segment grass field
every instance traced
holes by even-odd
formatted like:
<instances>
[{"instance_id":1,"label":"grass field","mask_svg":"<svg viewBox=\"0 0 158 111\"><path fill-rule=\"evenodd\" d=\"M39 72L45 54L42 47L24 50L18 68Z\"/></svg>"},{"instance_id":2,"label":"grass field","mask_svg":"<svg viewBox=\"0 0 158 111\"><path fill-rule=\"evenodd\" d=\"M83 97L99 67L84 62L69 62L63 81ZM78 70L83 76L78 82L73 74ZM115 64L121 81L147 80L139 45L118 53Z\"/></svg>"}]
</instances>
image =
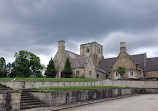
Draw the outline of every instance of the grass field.
<instances>
[{"instance_id":1,"label":"grass field","mask_svg":"<svg viewBox=\"0 0 158 111\"><path fill-rule=\"evenodd\" d=\"M94 81L97 79L92 79L78 78L49 78L43 77L45 78L15 78L17 80L32 81ZM14 80L14 78L4 78L0 78L0 81L3 81Z\"/></svg>"},{"instance_id":2,"label":"grass field","mask_svg":"<svg viewBox=\"0 0 158 111\"><path fill-rule=\"evenodd\" d=\"M124 87L110 86L74 86L76 87L72 86L70 87L51 87L37 88L32 88L29 90L37 91L41 91L45 90L46 91L52 91L55 90L53 91L60 90L70 90L83 89L96 89L109 88L133 88L131 87Z\"/></svg>"}]
</instances>

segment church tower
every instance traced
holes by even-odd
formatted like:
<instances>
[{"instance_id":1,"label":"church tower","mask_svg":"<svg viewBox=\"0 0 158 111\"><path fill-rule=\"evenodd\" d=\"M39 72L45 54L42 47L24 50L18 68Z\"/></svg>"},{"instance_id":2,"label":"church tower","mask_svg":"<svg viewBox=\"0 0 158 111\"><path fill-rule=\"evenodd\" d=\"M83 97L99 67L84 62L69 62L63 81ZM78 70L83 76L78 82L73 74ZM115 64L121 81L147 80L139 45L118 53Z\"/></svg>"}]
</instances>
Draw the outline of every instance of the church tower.
<instances>
[{"instance_id":1,"label":"church tower","mask_svg":"<svg viewBox=\"0 0 158 111\"><path fill-rule=\"evenodd\" d=\"M80 47L80 55L83 56L91 56L94 63L97 68L99 65L99 63L100 59L104 58L103 55L103 46L99 44L96 42L90 42L92 43L81 44Z\"/></svg>"}]
</instances>

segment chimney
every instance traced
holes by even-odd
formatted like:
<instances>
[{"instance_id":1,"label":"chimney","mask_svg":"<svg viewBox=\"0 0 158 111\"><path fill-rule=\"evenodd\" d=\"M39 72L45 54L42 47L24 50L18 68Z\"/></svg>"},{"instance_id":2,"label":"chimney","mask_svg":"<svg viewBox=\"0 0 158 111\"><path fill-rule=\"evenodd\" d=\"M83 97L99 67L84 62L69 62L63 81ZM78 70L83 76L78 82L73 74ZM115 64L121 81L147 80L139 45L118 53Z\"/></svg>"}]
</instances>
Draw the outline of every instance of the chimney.
<instances>
[{"instance_id":1,"label":"chimney","mask_svg":"<svg viewBox=\"0 0 158 111\"><path fill-rule=\"evenodd\" d=\"M64 40L60 40L59 42L58 40L58 51L64 51L65 49L65 41Z\"/></svg>"},{"instance_id":2,"label":"chimney","mask_svg":"<svg viewBox=\"0 0 158 111\"><path fill-rule=\"evenodd\" d=\"M122 52L124 50L126 53L126 42L121 42L120 45L120 52Z\"/></svg>"}]
</instances>

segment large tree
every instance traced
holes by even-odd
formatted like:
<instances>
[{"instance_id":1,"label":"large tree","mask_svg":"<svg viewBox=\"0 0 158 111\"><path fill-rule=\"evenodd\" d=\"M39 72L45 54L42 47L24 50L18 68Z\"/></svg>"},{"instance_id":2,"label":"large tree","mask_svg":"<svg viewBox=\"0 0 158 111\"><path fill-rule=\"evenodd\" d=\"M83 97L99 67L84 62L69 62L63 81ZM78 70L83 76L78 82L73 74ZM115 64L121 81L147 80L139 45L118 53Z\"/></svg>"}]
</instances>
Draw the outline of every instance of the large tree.
<instances>
[{"instance_id":1,"label":"large tree","mask_svg":"<svg viewBox=\"0 0 158 111\"><path fill-rule=\"evenodd\" d=\"M15 56L16 58L12 65L13 69L11 74L12 78L13 76L26 77L30 77L30 75L35 75L39 77L43 74L41 72L43 68L43 67L40 62L40 58L34 54L30 52L24 50L20 50L19 53L15 53Z\"/></svg>"},{"instance_id":2,"label":"large tree","mask_svg":"<svg viewBox=\"0 0 158 111\"><path fill-rule=\"evenodd\" d=\"M48 65L47 66L45 74L47 77L56 77L56 71L53 59L51 57L51 60L50 60Z\"/></svg>"},{"instance_id":3,"label":"large tree","mask_svg":"<svg viewBox=\"0 0 158 111\"><path fill-rule=\"evenodd\" d=\"M0 77L6 77L7 75L6 66L6 62L4 58L2 56L0 59Z\"/></svg>"},{"instance_id":4,"label":"large tree","mask_svg":"<svg viewBox=\"0 0 158 111\"><path fill-rule=\"evenodd\" d=\"M68 57L65 63L64 70L63 71L65 79L66 78L71 78L72 76L72 70L71 65L69 59Z\"/></svg>"}]
</instances>

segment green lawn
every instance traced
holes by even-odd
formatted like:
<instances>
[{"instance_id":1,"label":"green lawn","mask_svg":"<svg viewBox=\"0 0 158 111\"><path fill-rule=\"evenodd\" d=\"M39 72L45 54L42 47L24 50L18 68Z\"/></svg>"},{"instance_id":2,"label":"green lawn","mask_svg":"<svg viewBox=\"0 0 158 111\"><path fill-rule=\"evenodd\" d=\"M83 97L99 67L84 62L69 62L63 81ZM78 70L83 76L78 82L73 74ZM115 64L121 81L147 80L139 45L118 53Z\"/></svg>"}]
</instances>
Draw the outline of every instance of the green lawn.
<instances>
[{"instance_id":1,"label":"green lawn","mask_svg":"<svg viewBox=\"0 0 158 111\"><path fill-rule=\"evenodd\" d=\"M20 80L29 81L94 81L97 79L92 79L78 78L48 78L45 77L41 78L16 78L16 80ZM0 78L0 81L3 81L14 80L14 78Z\"/></svg>"},{"instance_id":2,"label":"green lawn","mask_svg":"<svg viewBox=\"0 0 158 111\"><path fill-rule=\"evenodd\" d=\"M29 90L37 91L41 91L46 90L44 91L57 90L70 90L83 89L96 89L109 88L133 88L131 87L124 87L110 86L73 86L69 87L50 87L36 88L30 88Z\"/></svg>"}]
</instances>

